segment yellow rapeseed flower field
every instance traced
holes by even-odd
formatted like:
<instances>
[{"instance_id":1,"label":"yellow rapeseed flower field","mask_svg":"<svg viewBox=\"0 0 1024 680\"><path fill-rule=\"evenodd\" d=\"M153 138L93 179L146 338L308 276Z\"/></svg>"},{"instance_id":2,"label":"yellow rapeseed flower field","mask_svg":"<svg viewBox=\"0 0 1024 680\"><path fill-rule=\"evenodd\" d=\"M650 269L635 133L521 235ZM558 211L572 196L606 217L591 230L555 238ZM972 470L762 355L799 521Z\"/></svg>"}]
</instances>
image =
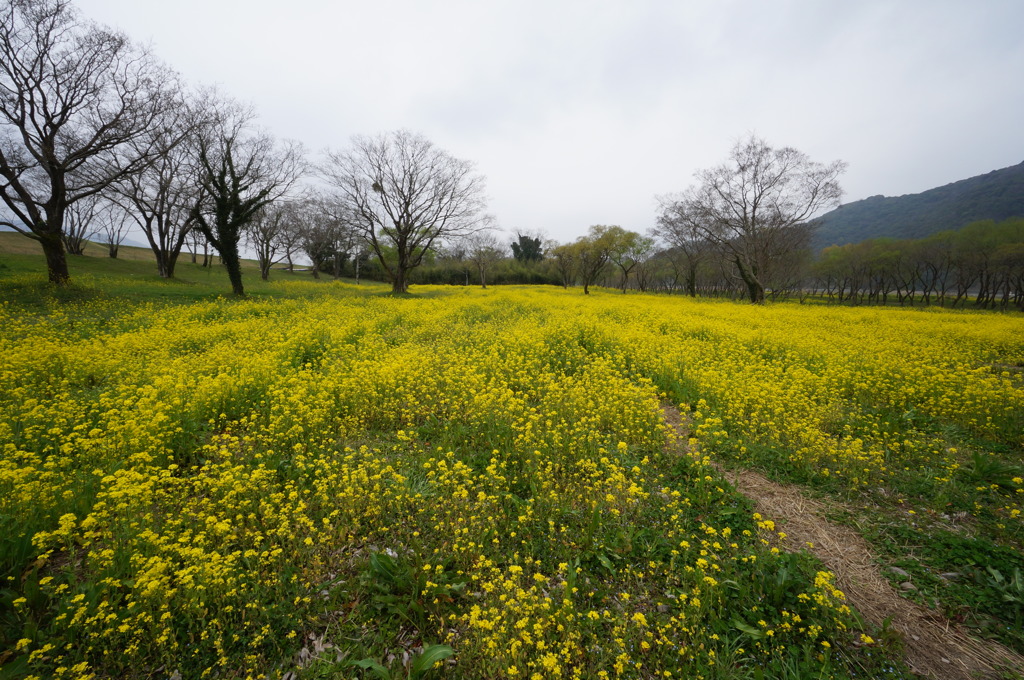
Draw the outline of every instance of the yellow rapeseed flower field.
<instances>
[{"instance_id":1,"label":"yellow rapeseed flower field","mask_svg":"<svg viewBox=\"0 0 1024 680\"><path fill-rule=\"evenodd\" d=\"M0 630L14 676L46 678L167 677L197 678L278 677L291 670L357 678L364 658L396 673L423 645L446 644L455 652L433 671L452 678L743 677L756 671L846 678L872 660L835 580L807 555L779 552L772 519L759 517L711 465L712 459L761 467L842 492L919 487L919 495L955 504L1011 544L1023 537L1024 483L1018 475L980 480L968 475L995 452L980 448L987 441L1019 452L1024 430L1024 324L1018 316L939 311L742 305L668 297L523 288L481 290L422 288L409 298L370 296L338 283L331 295L157 306L94 302L32 315L9 303L0 308L0 535L6 608ZM681 442L662 416L666 403L690 415L693 439Z\"/></svg>"}]
</instances>

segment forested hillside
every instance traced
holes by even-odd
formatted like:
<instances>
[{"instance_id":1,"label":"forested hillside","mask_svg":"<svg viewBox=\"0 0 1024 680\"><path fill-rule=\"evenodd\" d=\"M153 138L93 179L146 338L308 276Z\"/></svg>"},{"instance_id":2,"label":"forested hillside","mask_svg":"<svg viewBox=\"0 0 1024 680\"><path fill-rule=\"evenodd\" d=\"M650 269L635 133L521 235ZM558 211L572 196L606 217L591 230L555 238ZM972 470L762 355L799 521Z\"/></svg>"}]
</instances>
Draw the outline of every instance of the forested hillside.
<instances>
[{"instance_id":1,"label":"forested hillside","mask_svg":"<svg viewBox=\"0 0 1024 680\"><path fill-rule=\"evenodd\" d=\"M813 245L816 251L832 245L842 245L879 237L906 238L921 238L944 230L960 228L971 222L983 220L1002 220L1012 217L1024 216L1024 163L918 193L896 197L875 196L843 205L819 218L820 225L814 237Z\"/></svg>"}]
</instances>

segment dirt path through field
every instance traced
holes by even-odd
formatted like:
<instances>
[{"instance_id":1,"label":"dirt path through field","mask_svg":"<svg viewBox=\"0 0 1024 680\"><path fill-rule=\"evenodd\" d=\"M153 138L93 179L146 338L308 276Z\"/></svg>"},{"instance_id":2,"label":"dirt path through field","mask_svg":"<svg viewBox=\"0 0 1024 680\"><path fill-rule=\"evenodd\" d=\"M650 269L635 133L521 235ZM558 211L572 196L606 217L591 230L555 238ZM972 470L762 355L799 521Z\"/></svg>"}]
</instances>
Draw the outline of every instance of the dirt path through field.
<instances>
[{"instance_id":1,"label":"dirt path through field","mask_svg":"<svg viewBox=\"0 0 1024 680\"><path fill-rule=\"evenodd\" d=\"M828 522L823 503L805 496L799 486L776 483L751 470L725 471L719 468L741 493L754 501L758 512L777 523L788 536L783 548L793 551L807 549L818 557L836 576L836 586L845 593L849 604L874 625L881 626L887 618L892 628L900 632L905 642L905 660L914 672L927 677L945 680L969 680L973 678L1000 678L1003 670L1024 672L1024 657L994 642L972 638L959 626L947 620L939 613L903 598L881 574L867 542L852 528ZM664 406L665 420L679 433L681 442L687 442L686 422L676 408Z\"/></svg>"}]
</instances>

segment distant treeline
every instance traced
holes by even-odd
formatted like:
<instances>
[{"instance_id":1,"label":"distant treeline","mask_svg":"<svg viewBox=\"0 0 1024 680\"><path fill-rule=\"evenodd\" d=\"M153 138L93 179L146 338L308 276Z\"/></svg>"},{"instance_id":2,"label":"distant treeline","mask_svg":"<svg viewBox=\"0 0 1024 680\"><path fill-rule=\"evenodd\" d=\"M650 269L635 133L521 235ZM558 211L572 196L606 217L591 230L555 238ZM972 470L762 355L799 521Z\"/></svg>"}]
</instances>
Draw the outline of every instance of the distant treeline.
<instances>
[{"instance_id":1,"label":"distant treeline","mask_svg":"<svg viewBox=\"0 0 1024 680\"><path fill-rule=\"evenodd\" d=\"M1024 217L999 221L986 220L918 239L875 238L852 244L828 247L815 257L811 245L813 232L807 224L793 230L788 249L777 254L760 274L765 281L768 300L823 301L830 304L971 307L991 309L1024 309ZM591 285L701 297L744 299L748 292L722 248L708 241L694 239L670 248L656 238L614 228L603 238L584 237L566 245L519 233L510 245L491 240L462 242L428 253L422 265L411 272L411 283L423 285L558 285L568 287ZM341 248L331 238L325 247L312 247L319 242L308 235L295 239L294 255L307 254L315 261L314 275L388 281L386 273L367 248ZM283 259L259 258L267 275L272 267L291 268L293 249L285 248ZM581 267L588 258L605 257L588 276ZM306 270L311 265L295 263ZM300 236L309 230L295 230Z\"/></svg>"},{"instance_id":2,"label":"distant treeline","mask_svg":"<svg viewBox=\"0 0 1024 680\"><path fill-rule=\"evenodd\" d=\"M772 261L770 270L765 272L768 299L819 300L835 304L970 307L993 309L1024 309L1024 218L978 221L957 230L948 230L920 239L874 238L857 243L827 248L815 257L810 247L810 234L805 232L788 253ZM704 297L743 299L747 291L721 250L709 242L692 241L681 247L656 247L634 256L625 288L647 292L662 292ZM549 249L529 259L505 253L487 266L487 284L539 284L573 286L582 284L578 272L559 270L559 249L549 242ZM456 250L436 255L413 274L415 284L480 285L478 262ZM592 282L598 285L623 288L622 270L609 263ZM365 263L364 276L384 279L372 261Z\"/></svg>"},{"instance_id":3,"label":"distant treeline","mask_svg":"<svg viewBox=\"0 0 1024 680\"><path fill-rule=\"evenodd\" d=\"M826 248L811 267L810 290L832 301L860 304L876 304L925 305L974 306L984 308L1024 308L1024 217L997 222L990 220L974 222L958 230L948 230L920 239L875 238L855 244Z\"/></svg>"},{"instance_id":4,"label":"distant treeline","mask_svg":"<svg viewBox=\"0 0 1024 680\"><path fill-rule=\"evenodd\" d=\"M512 257L507 257L495 262L487 271L487 285L560 285L557 272L550 266L550 262L522 262ZM449 258L438 258L412 273L412 282L418 284L443 285L479 285L479 271L476 265L468 260L456 260Z\"/></svg>"}]
</instances>

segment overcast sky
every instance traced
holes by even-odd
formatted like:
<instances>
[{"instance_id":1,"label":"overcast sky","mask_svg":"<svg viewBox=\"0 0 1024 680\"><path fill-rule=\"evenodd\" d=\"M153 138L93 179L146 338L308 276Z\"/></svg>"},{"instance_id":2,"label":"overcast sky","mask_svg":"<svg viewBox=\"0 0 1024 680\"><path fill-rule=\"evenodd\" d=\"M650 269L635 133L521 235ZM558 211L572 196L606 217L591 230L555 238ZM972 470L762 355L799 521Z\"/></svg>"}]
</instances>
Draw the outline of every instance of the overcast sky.
<instances>
[{"instance_id":1,"label":"overcast sky","mask_svg":"<svg viewBox=\"0 0 1024 680\"><path fill-rule=\"evenodd\" d=\"M346 146L350 137L404 128L421 133L454 156L473 161L488 179L489 208L505 231L538 230L563 242L583 234L590 224L616 224L641 232L654 225L655 195L685 189L696 170L724 162L734 142L752 131L775 146L794 146L819 161L847 160L844 203L870 196L913 193L1024 161L1024 3L1019 0L758 1L380 0L345 1L185 0L76 0L84 16L119 28L144 43L192 83L218 86L223 93L256 106L262 125L280 137L301 140L311 152Z\"/></svg>"}]
</instances>

